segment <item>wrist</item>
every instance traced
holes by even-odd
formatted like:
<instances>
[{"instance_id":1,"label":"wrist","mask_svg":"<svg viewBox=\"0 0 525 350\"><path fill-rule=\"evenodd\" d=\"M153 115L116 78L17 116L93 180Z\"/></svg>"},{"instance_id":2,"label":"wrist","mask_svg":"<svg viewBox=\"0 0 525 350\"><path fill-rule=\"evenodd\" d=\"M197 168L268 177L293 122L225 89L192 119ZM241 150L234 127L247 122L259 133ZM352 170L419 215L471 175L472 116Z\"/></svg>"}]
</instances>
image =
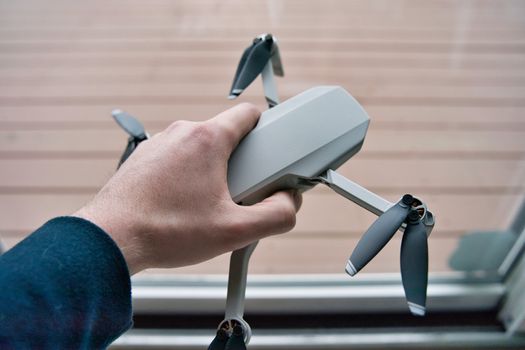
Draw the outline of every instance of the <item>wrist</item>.
<instances>
[{"instance_id":1,"label":"wrist","mask_svg":"<svg viewBox=\"0 0 525 350\"><path fill-rule=\"evenodd\" d=\"M90 221L108 234L117 245L125 259L131 275L135 274L148 267L145 257L144 250L144 246L140 237L139 231L130 223L115 215L110 214L110 211L94 211L87 205L71 215L77 217Z\"/></svg>"}]
</instances>

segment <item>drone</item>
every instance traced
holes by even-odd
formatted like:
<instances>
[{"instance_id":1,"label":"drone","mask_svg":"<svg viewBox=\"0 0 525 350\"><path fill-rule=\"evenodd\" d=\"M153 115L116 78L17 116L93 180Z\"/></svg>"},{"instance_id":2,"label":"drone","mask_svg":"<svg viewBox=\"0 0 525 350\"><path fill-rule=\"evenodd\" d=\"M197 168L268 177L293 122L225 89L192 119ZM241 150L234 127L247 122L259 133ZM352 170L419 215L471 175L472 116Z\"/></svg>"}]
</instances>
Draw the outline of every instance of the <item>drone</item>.
<instances>
[{"instance_id":1,"label":"drone","mask_svg":"<svg viewBox=\"0 0 525 350\"><path fill-rule=\"evenodd\" d=\"M346 263L345 272L353 277L369 263L390 240L398 230L404 231L401 246L401 270L402 282L409 310L415 316L425 316L428 278L428 238L435 224L435 218L422 200L410 194L405 194L394 204L334 171L359 151L362 147L369 123L369 117L360 104L344 89L338 86L316 86L279 104L274 75L284 76L277 39L272 34L263 34L256 37L243 54L238 65L228 98L235 99L261 74L265 97L269 109L263 112L257 125L241 142L231 155L228 165L228 186L233 200L240 205L255 204L275 192L284 189L295 189L304 192L320 184L326 185L340 195L378 216L376 220L362 236ZM208 350L246 350L252 334L249 324L243 319L248 266L251 255L257 246L256 242L232 253L230 260L225 315ZM149 137L143 126L132 116L120 110L114 110L113 116L117 122L129 135L127 147L120 161L119 167L140 143Z\"/></svg>"}]
</instances>

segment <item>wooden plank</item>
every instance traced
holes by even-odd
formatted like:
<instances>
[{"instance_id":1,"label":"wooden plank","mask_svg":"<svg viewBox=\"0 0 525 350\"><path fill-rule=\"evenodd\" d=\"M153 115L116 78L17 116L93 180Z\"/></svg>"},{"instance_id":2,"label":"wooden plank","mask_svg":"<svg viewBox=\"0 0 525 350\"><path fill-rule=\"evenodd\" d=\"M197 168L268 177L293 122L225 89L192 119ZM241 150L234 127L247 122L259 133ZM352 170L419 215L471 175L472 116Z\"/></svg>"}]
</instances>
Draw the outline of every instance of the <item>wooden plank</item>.
<instances>
[{"instance_id":1,"label":"wooden plank","mask_svg":"<svg viewBox=\"0 0 525 350\"><path fill-rule=\"evenodd\" d=\"M519 204L524 194L517 194L468 195L442 194L421 194L422 199L426 202L439 220L435 230L436 235L443 235L449 237L456 237L461 235L466 231L500 229L506 228L513 213L513 208ZM332 239L341 236L360 236L374 220L375 216L345 199L333 193L319 187L305 194L302 208L299 214L296 227L291 235L295 232ZM30 232L49 219L61 215L68 215L79 209L93 197L91 194L70 194L57 192L52 194L0 194L0 235L17 236L22 236ZM379 192L379 194L392 201L397 200L406 191L400 191L396 194Z\"/></svg>"},{"instance_id":2,"label":"wooden plank","mask_svg":"<svg viewBox=\"0 0 525 350\"><path fill-rule=\"evenodd\" d=\"M149 98L168 98L174 96L180 99L188 98L194 100L202 96L208 96L220 101L229 90L229 85L225 82L194 83L189 81L174 83L154 83L111 85L69 85L66 90L62 85L35 84L31 86L17 86L10 85L0 86L0 98L7 100L11 98L41 99L48 98L52 99L61 98L65 100L78 97L89 98L112 97L116 99L132 97ZM430 86L400 85L393 83L387 83L374 86L354 85L348 91L359 100L376 99L404 99L408 101L422 99L465 99L489 101L509 101L525 99L525 87L463 86L457 86L453 89L447 86ZM305 82L286 82L279 86L283 100L287 99L312 86ZM245 98L256 99L263 95L262 88L258 87L249 89L243 94Z\"/></svg>"},{"instance_id":3,"label":"wooden plank","mask_svg":"<svg viewBox=\"0 0 525 350\"><path fill-rule=\"evenodd\" d=\"M24 53L31 54L44 51L56 53L105 51L120 52L160 50L220 51L235 52L239 49L239 45L246 46L246 41L225 39L221 40L204 40L196 38L186 39L170 39L152 40L136 40L132 39L122 40L85 40L81 42L74 40L59 40L9 41L0 42L0 51L16 53ZM382 40L367 40L336 38L317 40L306 38L281 43L282 49L288 52L296 51L305 52L320 50L326 52L360 51L365 52L428 52L441 53L454 51L456 44L451 42L443 41L430 41L424 40L416 42L411 40L386 41ZM522 54L525 50L525 41L520 42L498 41L488 43L468 41L462 44L462 51L474 53L491 53L496 52L508 54Z\"/></svg>"},{"instance_id":4,"label":"wooden plank","mask_svg":"<svg viewBox=\"0 0 525 350\"><path fill-rule=\"evenodd\" d=\"M420 130L416 132L399 130L392 131L388 130L376 130L370 129L362 151L378 151L387 153L396 151L409 152L416 150L420 152L444 151L463 152L522 152L525 147L525 137L519 132L497 131L474 131L452 130L444 133L439 130ZM13 152L36 151L43 152L78 151L122 151L123 143L125 143L125 137L122 131L115 128L111 130L23 130L0 130L0 152ZM157 133L157 129L149 129L152 134Z\"/></svg>"},{"instance_id":5,"label":"wooden plank","mask_svg":"<svg viewBox=\"0 0 525 350\"><path fill-rule=\"evenodd\" d=\"M218 23L212 27L203 27L195 31L181 31L180 27L171 23L163 25L142 27L108 26L101 26L61 28L22 28L18 27L6 28L0 28L0 40L24 40L69 39L74 38L78 40L91 39L123 39L131 37L138 39L156 39L170 37L206 37L220 39L225 37L246 39L245 34L246 30L240 32L240 28ZM297 38L308 37L312 38L343 37L354 39L359 38L382 40L395 40L400 38L414 40L420 40L424 38L429 38L433 40L456 40L459 32L450 27L420 28L393 26L382 28L367 26L360 27L344 25L336 26L326 22L321 26L311 25L301 25L285 23L272 24L272 30L280 38L286 38L290 40ZM476 41L491 41L504 39L510 41L523 40L523 29L490 29L471 27L466 30L468 37ZM242 29L248 29L254 32L265 32L263 26L246 26Z\"/></svg>"},{"instance_id":6,"label":"wooden plank","mask_svg":"<svg viewBox=\"0 0 525 350\"><path fill-rule=\"evenodd\" d=\"M180 33L191 33L191 29L198 30L210 30L206 28L222 27L227 20L235 23L235 29L239 32L245 32L254 35L267 31L278 33L281 25L292 22L292 26L300 32L301 28L309 27L313 30L323 30L327 25L343 28L348 31L368 28L386 30L390 28L396 28L404 30L439 30L445 28L452 28L458 33L471 31L472 29L481 28L488 30L517 32L523 29L520 20L506 20L496 18L473 21L467 26L459 27L458 22L452 23L444 19L434 19L428 17L424 19L412 18L401 19L397 18L393 20L383 16L372 18L347 17L346 19L338 17L329 23L333 16L325 20L311 19L300 19L292 18L276 22L269 18L259 19L247 16L241 19L231 17L221 22L216 21L211 14L203 14L195 16L188 15L183 18L172 18L168 20L159 16L150 18L140 17L130 18L128 22L120 21L115 23L114 18L94 18L88 23L77 16L56 16L25 18L11 14L2 17L1 28L6 29L28 29L32 30L49 29L67 30L77 28L129 28L142 27L151 28L173 26L176 22L183 24L176 29Z\"/></svg>"},{"instance_id":7,"label":"wooden plank","mask_svg":"<svg viewBox=\"0 0 525 350\"><path fill-rule=\"evenodd\" d=\"M446 68L433 68L417 69L393 67L379 67L373 68L331 65L322 67L314 65L308 69L286 66L286 78L279 81L278 85L304 84L301 89L295 89L295 93L309 87L321 84L337 84L349 87L362 85L379 86L389 83L397 85L416 84L423 86L460 86L479 85L502 86L523 86L525 81L525 75L519 72L476 69L464 70L461 66ZM65 79L64 83L85 80L86 85L96 84L103 85L156 82L175 83L183 81L193 83L214 83L223 82L226 90L229 89L229 85L237 63L236 58L226 66L216 66L200 67L196 70L157 63L143 66L131 67L124 65L106 66L102 64L97 67L87 65L81 69L77 67L65 67L57 71L44 67L37 68L29 67L20 67L0 68L0 74L6 77L6 84L13 80L37 84ZM250 85L251 90L259 84Z\"/></svg>"},{"instance_id":8,"label":"wooden plank","mask_svg":"<svg viewBox=\"0 0 525 350\"><path fill-rule=\"evenodd\" d=\"M433 124L438 122L445 123L450 127L458 123L480 124L490 126L493 130L497 130L498 126L507 123L525 123L525 107L510 107L450 106L446 105L438 106L390 106L366 105L365 107L371 119L371 131L385 122L408 123L412 125L424 123ZM18 122L21 129L30 127L33 122L37 125L46 123L51 128L70 128L76 126L85 129L106 127L110 129L116 127L110 115L111 111L118 105L110 103L105 105L85 106L10 106L0 105L0 122L4 123L0 129L12 124L15 128ZM192 104L184 103L168 105L136 105L131 103L119 106L138 117L147 124L160 128L175 120L180 119L197 121L205 120L234 105L238 102L225 99L215 104ZM250 100L259 105L261 110L266 110L266 106L262 104L262 97Z\"/></svg>"},{"instance_id":9,"label":"wooden plank","mask_svg":"<svg viewBox=\"0 0 525 350\"><path fill-rule=\"evenodd\" d=\"M282 55L286 58L286 68L301 69L319 66L344 68L349 67L376 67L421 69L426 68L442 68L454 70L465 70L480 69L506 71L510 70L523 71L525 64L525 59L520 55L466 53L459 55L452 55L448 52L442 53L427 52L419 53L393 52L389 53L344 51L340 52L320 52L308 50L304 52L290 51L285 51L286 47L283 43ZM205 69L216 66L226 67L237 63L244 47L248 45L249 41L243 45L240 39L238 47L228 52L216 51L174 51L154 50L147 52L130 52L126 53L109 51L81 53L75 51L61 54L45 51L32 54L4 52L0 55L0 66L4 68L21 68L44 67L48 68L52 65L58 65L62 68L58 73L63 72L65 68L84 67L130 66L135 67L157 65L179 67L199 67Z\"/></svg>"},{"instance_id":10,"label":"wooden plank","mask_svg":"<svg viewBox=\"0 0 525 350\"><path fill-rule=\"evenodd\" d=\"M493 107L469 106L450 106L446 105L438 106L377 106L367 105L366 109L371 119L372 129L375 122L385 121L408 122L412 123L424 121L433 122L445 122L449 123L460 122L471 122L496 124L506 122L512 122L525 121L525 108L518 107L502 106ZM0 119L3 114L0 108ZM56 113L60 113L57 108Z\"/></svg>"},{"instance_id":11,"label":"wooden plank","mask_svg":"<svg viewBox=\"0 0 525 350\"><path fill-rule=\"evenodd\" d=\"M503 12L507 9L522 9L523 3L516 1L495 2L491 1L477 1L475 6L465 6L463 2L447 1L405 1L401 4L397 3L390 4L376 1L372 1L365 5L358 1L348 1L328 0L320 4L313 2L308 2L292 0L280 5L279 10L286 12L300 13L304 12L310 13L314 10L336 11L340 8L383 13L388 10L406 6L410 10L437 12L455 10L466 10L474 12ZM150 1L146 4L138 1L113 1L104 7L96 6L98 2L90 3L72 4L66 1L51 1L45 6L41 6L33 1L22 1L14 3L4 3L2 8L9 9L18 13L38 14L47 13L69 13L77 11L94 11L98 13L112 12L120 9L124 15L134 11L139 12L145 11L160 12L173 9L202 10L199 6L217 4L214 0L202 1L178 1L174 3L170 1ZM245 11L254 12L254 10L268 10L267 4L251 0L243 2L250 6L239 6L239 1L232 1L221 4L220 9L230 9L239 12Z\"/></svg>"},{"instance_id":12,"label":"wooden plank","mask_svg":"<svg viewBox=\"0 0 525 350\"><path fill-rule=\"evenodd\" d=\"M305 237L307 238L287 239L285 235L281 237L274 237L265 239L260 242L251 259L249 272L260 274L293 274L298 273L302 274L323 273L344 273L344 267L348 257L357 243L357 239L344 237L333 240ZM228 274L229 254L225 254L200 264L174 269L153 269L142 272L141 274L150 274L154 273L171 274ZM432 237L429 241L430 262L429 266L430 272L438 272L449 271L447 259L457 247L457 238L438 238ZM396 237L361 271L365 273L382 272L399 272L399 255L400 239ZM3 238L2 241L6 248L11 248L22 238Z\"/></svg>"},{"instance_id":13,"label":"wooden plank","mask_svg":"<svg viewBox=\"0 0 525 350\"><path fill-rule=\"evenodd\" d=\"M252 18L255 25L259 21L266 21L272 19L277 22L288 20L292 23L301 24L307 19L318 18L323 21L331 14L334 18L334 22L343 22L343 18L352 19L362 17L370 17L369 23L378 23L389 24L413 20L419 24L426 17L435 21L451 23L458 19L450 15L451 10L461 10L464 16L468 15L472 24L482 20L493 20L502 19L517 20L524 7L510 4L502 7L494 6L470 6L463 3L455 9L445 6L441 8L435 8L413 7L395 2L390 4L382 3L375 6L364 6L357 9L346 5L344 1L335 1L330 8L323 3L319 5L309 1L302 4L285 4L273 9L265 3L250 2L247 6L234 1L219 5L201 2L193 3L178 2L165 7L165 9L146 6L132 6L122 3L118 6L74 7L51 5L40 9L36 4L31 9L23 10L9 7L4 10L3 18L8 19L58 19L81 18L88 13L99 20L109 20L113 14L114 23L123 22L124 18L142 18L146 20L153 18L158 18L166 21L172 18L190 17L215 15L214 21L225 20L221 23L233 25L237 23L246 24L245 17ZM241 18L237 18L237 22L225 21L240 15L245 15ZM378 21L376 17L384 17L387 23ZM115 11L119 11L122 16L114 17ZM355 25L355 21L348 21L347 26ZM508 10L515 10L514 14L509 14ZM319 25L320 21L312 23ZM43 13L47 16L42 18Z\"/></svg>"},{"instance_id":14,"label":"wooden plank","mask_svg":"<svg viewBox=\"0 0 525 350\"><path fill-rule=\"evenodd\" d=\"M514 191L523 191L525 175L525 160L484 160L434 159L430 160L420 159L370 159L355 157L340 168L338 172L364 186L373 190L392 193L404 191L422 191L426 193L455 193L460 194L485 193L506 193ZM77 192L95 191L103 185L115 171L118 158L112 159L36 159L32 160L22 159L0 159L0 193L49 193L55 191L73 193ZM422 169L412 173L410 177L406 177L406 169Z\"/></svg>"},{"instance_id":15,"label":"wooden plank","mask_svg":"<svg viewBox=\"0 0 525 350\"><path fill-rule=\"evenodd\" d=\"M418 75L412 70L396 69L385 71L385 75L380 77L377 73L370 71L370 75L366 75L363 71L354 75L347 75L344 71L338 74L338 69L325 69L288 71L285 79L279 80L278 87L284 86L293 87L293 93L318 85L341 85L348 88L373 89L384 87L402 87L416 84L422 89L437 87L445 87L450 88L475 86L488 88L511 87L522 88L525 84L525 75L513 74L492 74L488 71L481 72L476 76L468 71L443 70L443 75L429 74L425 70ZM131 66L126 72L115 66L116 71L110 71L107 66L91 72L75 69L56 72L43 69L0 69L0 74L4 71L2 83L10 86L37 87L61 85L65 87L78 85L83 86L125 86L134 84L155 85L164 85L169 92L172 85L197 84L204 86L211 84L222 84L224 89L229 89L228 83L235 67L231 66L231 71L217 67L193 73L186 71L173 72L165 74L147 74L145 69L134 70ZM107 70L107 74L102 73Z\"/></svg>"},{"instance_id":16,"label":"wooden plank","mask_svg":"<svg viewBox=\"0 0 525 350\"><path fill-rule=\"evenodd\" d=\"M18 187L27 189L34 188L46 189L50 191L69 188L74 191L75 189L95 191L103 185L115 172L118 159L100 159L95 161L91 160L0 160L0 180L1 188L5 189Z\"/></svg>"},{"instance_id":17,"label":"wooden plank","mask_svg":"<svg viewBox=\"0 0 525 350\"><path fill-rule=\"evenodd\" d=\"M132 104L141 105L146 104L169 105L186 103L195 104L218 104L225 100L222 93L221 94L204 96L192 95L180 96L182 95L137 95L115 96L22 96L0 97L0 104L7 106L71 106L75 105L79 106L90 105L107 105L111 104L119 106ZM508 97L480 98L458 97L435 97L431 96L419 97L386 97L364 96L353 96L357 99L365 106L371 105L388 106L396 105L407 106L429 106L448 105L460 107L476 106L495 107L525 107L525 101L521 98ZM306 89L313 85L305 85L304 87L294 91L294 94L284 95L283 98L287 99ZM252 101L251 96L241 96L236 102Z\"/></svg>"},{"instance_id":18,"label":"wooden plank","mask_svg":"<svg viewBox=\"0 0 525 350\"><path fill-rule=\"evenodd\" d=\"M198 37L190 38L182 35L165 38L152 38L142 39L130 37L122 39L101 38L91 39L86 38L77 42L76 38L66 39L51 38L45 40L13 39L0 42L1 47L11 48L14 52L46 47L51 51L70 51L72 44L76 43L75 50L84 50L91 47L109 48L108 44L116 44L115 52L122 50L139 50L143 48L158 50L170 50L174 48L196 50L228 51L240 44L246 45L247 37L239 35L218 39L211 37ZM355 37L334 37L308 38L301 36L279 44L290 50L310 50L323 47L328 50L339 51L355 46L353 45L367 47L374 44L383 47L377 49L394 49L394 44L414 48L433 48L438 52L445 48L453 48L455 43L444 40L433 40L433 38L421 38L417 41L403 38L393 41ZM467 53L470 49L481 50L493 47L515 48L519 51L525 41L522 39L517 41L505 39L500 42L496 40L490 42L470 40L464 44ZM399 52L400 47L393 50Z\"/></svg>"},{"instance_id":19,"label":"wooden plank","mask_svg":"<svg viewBox=\"0 0 525 350\"><path fill-rule=\"evenodd\" d=\"M46 16L42 16L43 11L35 11L31 13L19 13L15 11L3 11L2 20L4 27L52 27L62 25L88 26L85 22L86 15L91 14L89 25L110 24L117 25L153 25L178 23L181 27L193 24L192 28L209 27L219 23L241 26L273 25L271 23L293 23L297 25L307 25L320 26L324 23L328 22L332 24L345 25L349 27L366 25L385 28L392 25L419 26L423 28L451 26L457 25L458 20L457 16L451 16L449 10L437 11L433 9L410 8L409 6L401 6L395 2L388 5L382 4L375 9L371 6L359 11L344 10L339 1L332 10L323 5L300 7L290 10L272 11L266 7L259 11L234 3L227 5L221 5L219 9L214 6L200 6L196 4L189 7L176 7L166 11L151 9L134 10L125 5L114 11L96 9L83 11L75 10L65 13L58 11L48 12ZM461 14L466 27L503 28L515 28L520 26L523 12L522 7L506 7L506 11L498 11L494 9L481 9L474 6L464 6ZM122 14L115 17L115 11ZM510 15L507 11L513 11Z\"/></svg>"},{"instance_id":20,"label":"wooden plank","mask_svg":"<svg viewBox=\"0 0 525 350\"><path fill-rule=\"evenodd\" d=\"M322 9L326 10L337 9L334 5L355 10L361 10L378 11L406 6L412 9L441 11L452 10L486 11L491 10L503 12L508 9L523 9L523 3L518 0L512 0L501 2L486 0L476 1L476 6L466 6L461 2L450 0L428 0L424 2L413 0L403 1L402 4L396 3L390 5L380 1L372 1L365 3L358 1L327 0L321 4L296 0L289 0L280 7L280 11L301 11L308 12L314 9ZM74 4L65 0L52 0L45 6L37 2L29 0L21 0L16 2L2 2L2 8L24 12L35 13L56 12L61 13L75 10L103 12L107 11L112 12L120 9L125 13L134 9L139 10L154 10L161 11L169 9L200 9L199 6L216 4L215 0L201 0L197 1L183 0L175 2L168 0L152 0L145 3L138 0L122 1L113 1L103 8L97 6L98 2ZM266 5L253 0L240 2L250 5L239 7L239 1L232 1L221 4L221 8L230 7L239 11L250 9L267 9Z\"/></svg>"}]
</instances>

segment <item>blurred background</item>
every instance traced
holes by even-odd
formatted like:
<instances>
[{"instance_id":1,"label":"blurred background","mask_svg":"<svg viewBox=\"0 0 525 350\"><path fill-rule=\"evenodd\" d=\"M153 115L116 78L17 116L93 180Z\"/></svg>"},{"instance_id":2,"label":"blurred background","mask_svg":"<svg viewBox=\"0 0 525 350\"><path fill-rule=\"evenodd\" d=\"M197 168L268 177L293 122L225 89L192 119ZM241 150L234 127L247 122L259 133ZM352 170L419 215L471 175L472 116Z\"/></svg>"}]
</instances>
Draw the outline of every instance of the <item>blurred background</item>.
<instances>
[{"instance_id":1,"label":"blurred background","mask_svg":"<svg viewBox=\"0 0 525 350\"><path fill-rule=\"evenodd\" d=\"M205 120L241 101L250 101L265 109L261 81L257 81L235 102L226 99L240 55L256 35L269 31L278 38L286 77L277 79L279 93L283 100L316 85L334 84L343 86L363 104L372 120L362 151L341 168L342 174L393 201L408 191L424 199L438 219L430 240L430 271L449 272L448 260L462 235L477 230L505 230L512 221L525 190L525 4L520 1L342 1L276 1L191 0L115 1L68 1L0 0L0 237L7 249L53 216L70 214L93 196L114 172L127 138L110 117L112 108L120 108L142 120L151 134L179 119ZM290 233L262 241L253 256L250 272L267 274L298 273L342 273L347 257L374 216L320 185L306 194L296 228ZM363 270L367 272L398 272L400 234ZM160 272L178 274L227 273L228 255L203 264Z\"/></svg>"}]
</instances>

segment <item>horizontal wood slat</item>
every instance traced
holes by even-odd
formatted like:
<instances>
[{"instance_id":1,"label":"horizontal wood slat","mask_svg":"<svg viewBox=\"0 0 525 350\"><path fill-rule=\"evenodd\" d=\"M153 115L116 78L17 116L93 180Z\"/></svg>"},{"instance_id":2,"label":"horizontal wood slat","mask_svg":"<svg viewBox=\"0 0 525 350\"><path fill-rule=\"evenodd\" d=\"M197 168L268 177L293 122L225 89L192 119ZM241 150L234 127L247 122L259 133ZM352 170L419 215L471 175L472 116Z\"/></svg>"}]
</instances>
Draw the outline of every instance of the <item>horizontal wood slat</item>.
<instances>
[{"instance_id":1,"label":"horizontal wood slat","mask_svg":"<svg viewBox=\"0 0 525 350\"><path fill-rule=\"evenodd\" d=\"M0 27L0 41L27 40L80 40L121 39L135 38L140 40L169 38L173 37L222 39L226 36L231 39L242 41L247 39L240 32L238 27L230 26L220 23L212 28L203 28L193 31L184 31L172 23L167 23L163 25L128 27L121 26L101 25L85 27L17 28ZM279 34L279 38L285 38L291 40L304 38L305 36L316 39L339 37L351 39L386 40L408 40L421 41L426 39L436 41L454 41L460 39L463 32L445 27L425 28L403 27L401 24L387 28L369 26L344 25L332 25L325 23L321 28L312 23L303 25L285 24L272 24L272 31ZM477 42L491 42L499 40L522 42L522 32L518 29L497 29L471 28L466 30L469 37ZM263 32L267 30L262 24L248 29Z\"/></svg>"},{"instance_id":2,"label":"horizontal wood slat","mask_svg":"<svg viewBox=\"0 0 525 350\"><path fill-rule=\"evenodd\" d=\"M151 98L166 99L172 98L175 100L188 98L194 100L208 97L220 102L229 91L229 83L225 82L214 84L197 84L189 82L166 84L131 84L124 86L112 85L69 85L66 89L61 85L8 86L0 87L0 99L8 102L10 98L45 99L75 99L81 97L86 99L110 96L116 99L123 98L135 98L139 100ZM488 88L484 87L456 86L453 90L449 87L443 86L430 86L423 89L414 85L399 85L389 83L374 86L358 85L348 87L349 91L359 100L392 100L396 101L404 99L408 102L422 100L435 101L441 99L460 100L458 99L472 100L472 106L477 102L485 104L489 101L493 101L504 104L507 100L510 106L516 104L525 107L525 102L520 104L520 100L525 100L525 86L497 87ZM297 82L293 84L282 84L279 90L284 100L289 98L313 86L307 82ZM262 95L258 88L246 90L243 97L255 100Z\"/></svg>"},{"instance_id":3,"label":"horizontal wood slat","mask_svg":"<svg viewBox=\"0 0 525 350\"><path fill-rule=\"evenodd\" d=\"M444 151L465 152L479 151L484 152L519 152L525 150L525 137L520 133L509 131L473 131L451 130L444 133L439 130L420 130L416 132L399 130L394 131L386 130L376 130L370 129L365 140L363 151L383 152L387 153L397 151L410 152L416 150L420 152ZM120 129L115 128L110 130L9 130L0 130L0 152L19 152L36 150L49 152L70 151L121 151L126 141L125 134ZM153 134L160 130L154 129L149 129Z\"/></svg>"},{"instance_id":4,"label":"horizontal wood slat","mask_svg":"<svg viewBox=\"0 0 525 350\"><path fill-rule=\"evenodd\" d=\"M23 123L21 129L29 128L31 122L40 123L49 123L51 128L59 129L69 123L84 122L78 126L84 130L101 125L111 128L116 127L110 115L111 111L116 107L120 107L133 114L147 124L152 123L163 123L163 126L178 119L198 121L205 120L236 104L239 101L228 101L225 96L223 101L216 104L192 104L184 103L169 105L138 105L131 103L120 105L113 103L95 106L0 106L0 122ZM365 108L371 119L371 128L375 128L378 123L387 122L415 124L420 123L426 123L430 125L437 123L446 123L450 125L465 123L472 125L486 124L497 130L499 125L506 123L525 123L525 108L521 107L450 106L446 105L436 106L369 106ZM262 104L262 98L249 99L263 110L268 107Z\"/></svg>"},{"instance_id":5,"label":"horizontal wood slat","mask_svg":"<svg viewBox=\"0 0 525 350\"><path fill-rule=\"evenodd\" d=\"M340 173L368 188L388 192L415 189L428 193L443 192L472 194L481 193L506 193L514 191L521 192L525 187L523 180L525 173L525 160L431 159L366 159L358 155L338 169ZM33 160L11 159L0 159L0 193L43 193L57 191L80 192L95 191L103 185L115 171L118 158L112 159L98 159L94 167L92 159L39 159ZM411 175L407 177L405 172L415 168L425 171L410 171Z\"/></svg>"},{"instance_id":6,"label":"horizontal wood slat","mask_svg":"<svg viewBox=\"0 0 525 350\"><path fill-rule=\"evenodd\" d=\"M44 50L54 53L85 52L85 53L100 50L108 52L121 52L165 49L169 51L183 50L194 51L239 51L239 45L246 46L245 41L221 40L197 40L193 39L175 40L170 39L160 40L151 40L95 40L78 43L73 40L34 41L10 42L0 42L0 51L31 54L40 52ZM313 41L309 39L302 39L288 42L282 47L291 52L305 52L319 50L330 52L342 52L356 50L363 52L378 52L443 53L453 51L457 44L446 41L438 41L434 42L424 41L417 42L404 40L396 41L372 40L349 40L345 39L333 40L323 40ZM466 42L461 45L461 51L482 54L496 52L504 54L525 54L525 41L519 42L496 41L494 42Z\"/></svg>"}]
</instances>

